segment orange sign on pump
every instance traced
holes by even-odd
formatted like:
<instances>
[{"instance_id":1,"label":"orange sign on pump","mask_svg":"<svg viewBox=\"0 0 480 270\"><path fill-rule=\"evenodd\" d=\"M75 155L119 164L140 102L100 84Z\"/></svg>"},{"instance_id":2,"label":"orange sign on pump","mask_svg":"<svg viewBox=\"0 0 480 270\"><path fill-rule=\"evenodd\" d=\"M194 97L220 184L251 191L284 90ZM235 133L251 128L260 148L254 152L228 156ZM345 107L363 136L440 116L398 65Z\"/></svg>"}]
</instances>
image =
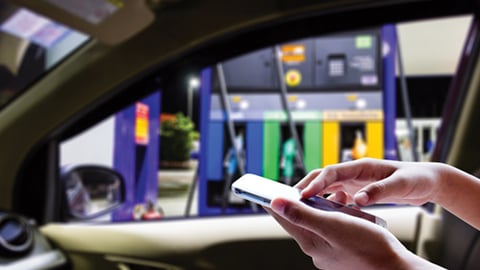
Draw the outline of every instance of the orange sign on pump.
<instances>
[{"instance_id":1,"label":"orange sign on pump","mask_svg":"<svg viewBox=\"0 0 480 270\"><path fill-rule=\"evenodd\" d=\"M282 62L286 63L293 62L304 62L305 60L305 46L300 44L288 44L290 45L285 45L281 46L281 50L282 56L281 58Z\"/></svg>"},{"instance_id":2,"label":"orange sign on pump","mask_svg":"<svg viewBox=\"0 0 480 270\"><path fill-rule=\"evenodd\" d=\"M149 142L149 109L148 105L138 102L140 103L136 103L135 130L135 142L136 144L147 145Z\"/></svg>"}]
</instances>

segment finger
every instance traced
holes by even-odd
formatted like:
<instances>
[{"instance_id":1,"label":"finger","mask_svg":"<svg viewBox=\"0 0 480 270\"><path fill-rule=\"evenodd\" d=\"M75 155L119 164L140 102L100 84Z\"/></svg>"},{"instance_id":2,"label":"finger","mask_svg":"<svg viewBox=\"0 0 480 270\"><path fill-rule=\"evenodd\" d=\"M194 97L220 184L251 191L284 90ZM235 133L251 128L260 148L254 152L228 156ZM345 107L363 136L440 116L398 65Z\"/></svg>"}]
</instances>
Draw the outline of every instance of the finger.
<instances>
[{"instance_id":1,"label":"finger","mask_svg":"<svg viewBox=\"0 0 480 270\"><path fill-rule=\"evenodd\" d=\"M313 180L321 173L322 169L316 169L311 171L295 185L295 187L301 190L308 186L312 180Z\"/></svg>"},{"instance_id":2,"label":"finger","mask_svg":"<svg viewBox=\"0 0 480 270\"><path fill-rule=\"evenodd\" d=\"M312 179L307 183L309 184L302 189L302 197L306 198L323 192L328 187L337 182L341 182L349 180L372 181L376 181L385 178L394 172L396 168L391 163L387 163L382 160L379 160L368 158L331 165L326 167ZM339 183L335 188L338 191L343 183Z\"/></svg>"},{"instance_id":3,"label":"finger","mask_svg":"<svg viewBox=\"0 0 480 270\"><path fill-rule=\"evenodd\" d=\"M343 204L348 204L350 200L350 196L345 192L343 191L340 191L333 193L327 197L327 199Z\"/></svg>"},{"instance_id":4,"label":"finger","mask_svg":"<svg viewBox=\"0 0 480 270\"><path fill-rule=\"evenodd\" d=\"M297 225L292 223L272 210L267 208L266 210L281 226L298 244L304 253L309 254L314 250L318 252L319 250L329 246L328 242L323 239L313 232Z\"/></svg>"},{"instance_id":5,"label":"finger","mask_svg":"<svg viewBox=\"0 0 480 270\"><path fill-rule=\"evenodd\" d=\"M348 237L353 237L347 232L350 232L359 226L363 227L367 226L376 225L368 221L342 213L333 211L324 211L312 208L298 201L292 201L281 198L277 198L271 201L272 211L290 223L307 231L314 232L315 237L324 239L328 243L340 241L348 241ZM370 230L375 230L379 228L370 228Z\"/></svg>"}]
</instances>

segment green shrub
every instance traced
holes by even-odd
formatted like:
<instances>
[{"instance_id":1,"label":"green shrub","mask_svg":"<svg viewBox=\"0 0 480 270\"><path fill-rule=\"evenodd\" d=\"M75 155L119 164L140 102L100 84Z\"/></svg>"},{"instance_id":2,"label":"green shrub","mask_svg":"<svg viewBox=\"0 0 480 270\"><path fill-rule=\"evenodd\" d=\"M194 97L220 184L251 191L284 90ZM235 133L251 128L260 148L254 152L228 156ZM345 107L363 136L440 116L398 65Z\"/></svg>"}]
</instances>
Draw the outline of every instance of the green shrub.
<instances>
[{"instance_id":1,"label":"green shrub","mask_svg":"<svg viewBox=\"0 0 480 270\"><path fill-rule=\"evenodd\" d=\"M181 112L172 117L168 117L161 121L160 128L160 161L187 161L190 159L190 155L193 145L193 140L198 138L199 134L194 130L195 126L193 122L189 117L185 116Z\"/></svg>"}]
</instances>

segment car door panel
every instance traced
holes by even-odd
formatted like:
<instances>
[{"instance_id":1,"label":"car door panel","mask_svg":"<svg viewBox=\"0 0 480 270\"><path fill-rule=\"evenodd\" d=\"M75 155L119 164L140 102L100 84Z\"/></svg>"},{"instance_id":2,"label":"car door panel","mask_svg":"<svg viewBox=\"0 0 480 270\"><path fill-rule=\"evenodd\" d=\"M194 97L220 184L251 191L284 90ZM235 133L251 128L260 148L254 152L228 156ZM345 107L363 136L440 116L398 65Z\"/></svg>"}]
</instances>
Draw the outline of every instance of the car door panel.
<instances>
[{"instance_id":1,"label":"car door panel","mask_svg":"<svg viewBox=\"0 0 480 270\"><path fill-rule=\"evenodd\" d=\"M207 217L139 222L127 222L111 224L60 224L62 223L45 225L41 230L52 242L69 255L75 270L101 265L105 269L118 269L119 265L150 267L154 269L246 269L265 269L273 266L277 269L291 269L295 266L305 266L301 269L314 269L310 258L304 254L290 236L267 214ZM372 208L367 210L385 219L388 224L388 229L400 239L408 247L414 247L419 215L425 211L418 207L389 206Z\"/></svg>"}]
</instances>

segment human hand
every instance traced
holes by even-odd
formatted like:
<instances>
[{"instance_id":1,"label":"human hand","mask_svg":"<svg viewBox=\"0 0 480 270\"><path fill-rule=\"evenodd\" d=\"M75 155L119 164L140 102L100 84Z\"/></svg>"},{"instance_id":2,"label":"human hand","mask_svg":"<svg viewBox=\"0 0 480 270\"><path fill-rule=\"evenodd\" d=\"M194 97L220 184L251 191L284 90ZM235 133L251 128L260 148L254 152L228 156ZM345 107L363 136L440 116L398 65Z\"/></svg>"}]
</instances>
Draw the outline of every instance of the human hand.
<instances>
[{"instance_id":1,"label":"human hand","mask_svg":"<svg viewBox=\"0 0 480 270\"><path fill-rule=\"evenodd\" d=\"M277 198L271 201L271 209L265 208L277 221L296 241L304 253L311 257L315 266L320 269L387 269L391 270L400 269L430 269L438 267L408 251L387 229L368 221L339 212L324 211L312 208L298 201L292 201L282 198Z\"/></svg>"},{"instance_id":2,"label":"human hand","mask_svg":"<svg viewBox=\"0 0 480 270\"><path fill-rule=\"evenodd\" d=\"M366 158L354 161L346 162L328 166L322 169L317 169L312 171L299 182L296 187L302 190L302 196L304 198L319 194L331 193L335 196L339 192L346 192L347 197L343 203L352 201L361 206L377 203L406 203L416 205L420 205L430 201L434 200L439 190L440 181L443 171L446 170L446 166L440 163L426 162L404 162Z\"/></svg>"}]
</instances>

